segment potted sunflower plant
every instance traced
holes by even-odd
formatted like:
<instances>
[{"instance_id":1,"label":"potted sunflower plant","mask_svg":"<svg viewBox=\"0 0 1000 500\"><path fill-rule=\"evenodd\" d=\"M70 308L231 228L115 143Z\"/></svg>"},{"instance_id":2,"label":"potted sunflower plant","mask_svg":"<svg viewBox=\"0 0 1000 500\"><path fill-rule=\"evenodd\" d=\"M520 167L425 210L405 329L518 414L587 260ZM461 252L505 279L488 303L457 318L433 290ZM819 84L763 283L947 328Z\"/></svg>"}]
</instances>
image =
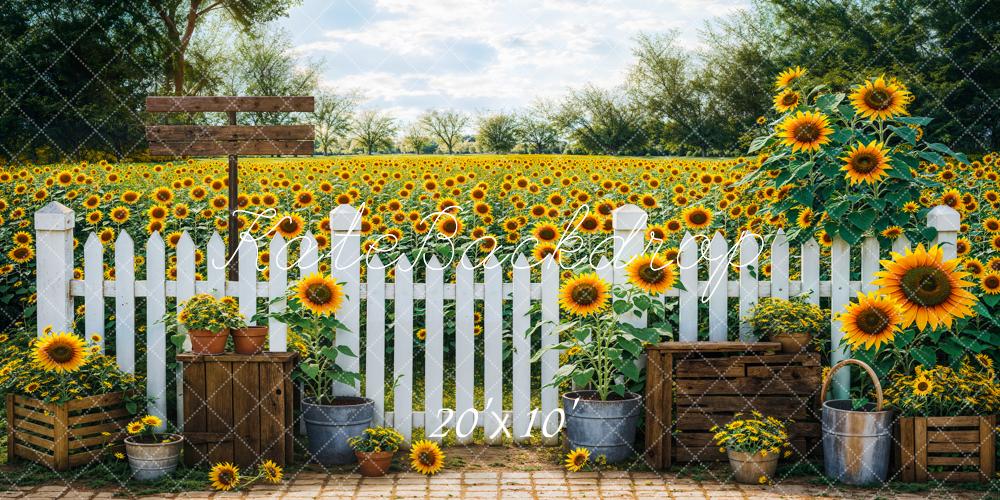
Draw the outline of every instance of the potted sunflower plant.
<instances>
[{"instance_id":1,"label":"potted sunflower plant","mask_svg":"<svg viewBox=\"0 0 1000 500\"><path fill-rule=\"evenodd\" d=\"M180 311L175 315L168 313L163 320L171 329L179 325L184 327L191 342L191 351L197 354L222 354L225 350L227 341L230 335L230 331L245 328L247 324L244 316L239 310L239 306L236 300L229 296L218 299L210 294L202 293L193 296L181 304Z\"/></svg>"},{"instance_id":2,"label":"potted sunflower plant","mask_svg":"<svg viewBox=\"0 0 1000 500\"><path fill-rule=\"evenodd\" d=\"M769 297L760 300L750 311L750 315L746 318L748 323L753 326L755 332L771 341L781 343L783 353L796 353L809 350L812 340L828 326L828 320L822 309L818 305L807 303L803 297L794 297L787 300L779 298Z\"/></svg>"},{"instance_id":3,"label":"potted sunflower plant","mask_svg":"<svg viewBox=\"0 0 1000 500\"><path fill-rule=\"evenodd\" d=\"M267 314L287 325L297 339L296 344L301 356L293 375L303 388L303 419L306 425L309 453L312 460L324 465L337 465L353 463L357 460L348 439L361 435L370 424L374 414L374 402L366 398L351 396L335 396L332 391L335 382L350 385L360 380L360 374L342 369L337 361L340 356L357 357L356 353L346 346L337 344L336 338L338 330L346 330L346 326L333 315L341 306L345 297L342 286L329 276L315 273L303 278L290 288L285 310Z\"/></svg>"},{"instance_id":4,"label":"potted sunflower plant","mask_svg":"<svg viewBox=\"0 0 1000 500\"><path fill-rule=\"evenodd\" d=\"M712 440L726 453L736 481L745 484L767 484L773 479L779 458L791 456L790 444L784 423L773 417L763 415L755 410L749 417L743 419L743 413L736 413L733 420L721 427L715 426L710 429L714 434Z\"/></svg>"},{"instance_id":5,"label":"potted sunflower plant","mask_svg":"<svg viewBox=\"0 0 1000 500\"><path fill-rule=\"evenodd\" d=\"M365 429L361 435L350 438L349 443L354 450L359 463L359 472L366 477L379 477L386 474L396 453L405 439L398 431L390 427L377 426Z\"/></svg>"},{"instance_id":6,"label":"potted sunflower plant","mask_svg":"<svg viewBox=\"0 0 1000 500\"><path fill-rule=\"evenodd\" d=\"M642 411L641 394L644 381L639 362L646 344L659 342L672 332L667 307L660 301L652 300L650 295L662 293L674 285L676 278L675 265L659 255L642 255L633 259L626 268L631 286L613 287L590 271L577 274L565 283L560 290L560 307L576 319L558 326L555 330L562 340L557 344L544 347L534 355L533 360L538 361L546 351L557 350L565 353L566 361L555 373L548 386L578 388L562 394L566 438L571 449L584 449L604 463L618 463L633 456L637 422ZM624 320L631 315L647 315L651 327L637 327Z\"/></svg>"},{"instance_id":7,"label":"potted sunflower plant","mask_svg":"<svg viewBox=\"0 0 1000 500\"><path fill-rule=\"evenodd\" d=\"M154 415L144 415L127 424L126 429L129 435L125 440L125 447L130 467L133 473L133 478L140 481L154 481L162 478L175 471L178 463L183 442L183 435L171 432L159 432L164 423L161 419Z\"/></svg>"}]
</instances>

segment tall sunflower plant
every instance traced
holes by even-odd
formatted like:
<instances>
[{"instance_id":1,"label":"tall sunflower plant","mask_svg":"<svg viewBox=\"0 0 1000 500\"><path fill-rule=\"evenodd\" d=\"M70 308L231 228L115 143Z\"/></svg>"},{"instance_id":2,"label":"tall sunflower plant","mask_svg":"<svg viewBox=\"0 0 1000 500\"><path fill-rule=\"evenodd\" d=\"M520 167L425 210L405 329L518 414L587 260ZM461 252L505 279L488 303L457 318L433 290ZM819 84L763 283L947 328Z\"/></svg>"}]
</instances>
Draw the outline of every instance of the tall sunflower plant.
<instances>
[{"instance_id":1,"label":"tall sunflower plant","mask_svg":"<svg viewBox=\"0 0 1000 500\"><path fill-rule=\"evenodd\" d=\"M293 375L295 380L302 383L305 397L320 405L332 404L335 398L332 392L333 383L353 384L362 378L359 373L346 370L338 364L338 357L358 357L348 346L337 344L337 331L348 330L346 326L334 316L343 303L345 296L342 286L330 276L315 272L290 287L287 297L275 299L276 301L287 300L284 310L255 316L256 321L273 318L287 325L290 331L299 339L297 349L301 357Z\"/></svg>"},{"instance_id":2,"label":"tall sunflower plant","mask_svg":"<svg viewBox=\"0 0 1000 500\"><path fill-rule=\"evenodd\" d=\"M742 184L752 183L776 192L776 202L767 210L774 215L785 215L798 223L788 231L790 238L800 242L822 229L831 238L839 236L852 245L869 235L888 241L904 233L914 242L933 238L936 232L919 224L928 209L903 210L904 206L919 199L923 189L932 188L938 184L921 166L922 162L944 166L949 159L968 164L968 158L943 144L924 141L924 127L931 122L930 118L909 116L908 109L914 97L902 82L892 77L880 76L866 80L847 92L839 92L811 81L805 69L794 67L780 74L777 79L773 107L779 115L765 128L771 132L752 141L748 152L762 155L761 167L743 180Z\"/></svg>"},{"instance_id":3,"label":"tall sunflower plant","mask_svg":"<svg viewBox=\"0 0 1000 500\"><path fill-rule=\"evenodd\" d=\"M679 286L675 264L658 254L636 256L625 269L629 277L629 284L612 286L590 270L582 269L564 284L560 290L560 306L574 320L555 325L553 333L561 339L559 343L543 347L533 355L532 362L538 362L546 352L555 351L562 353L563 362L547 386L560 387L572 386L594 390L601 401L625 397L627 393L641 393L645 379L638 362L646 345L672 338L676 318L675 304L653 299L672 287ZM648 326L634 326L629 320L644 317ZM540 322L526 334L530 335L552 323Z\"/></svg>"}]
</instances>

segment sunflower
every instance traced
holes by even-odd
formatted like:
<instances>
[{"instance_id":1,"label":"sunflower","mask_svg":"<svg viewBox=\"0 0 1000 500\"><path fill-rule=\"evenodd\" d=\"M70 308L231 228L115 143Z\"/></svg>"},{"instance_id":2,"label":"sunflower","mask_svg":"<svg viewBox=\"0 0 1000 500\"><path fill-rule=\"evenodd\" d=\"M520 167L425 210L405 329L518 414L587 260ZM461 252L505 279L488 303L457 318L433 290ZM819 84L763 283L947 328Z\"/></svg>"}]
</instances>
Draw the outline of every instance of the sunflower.
<instances>
[{"instance_id":1,"label":"sunflower","mask_svg":"<svg viewBox=\"0 0 1000 500\"><path fill-rule=\"evenodd\" d=\"M874 184L880 181L887 176L886 171L892 168L888 163L888 153L883 144L872 140L868 145L858 142L842 159L847 163L840 169L846 172L846 177L852 185L863 183Z\"/></svg>"},{"instance_id":2,"label":"sunflower","mask_svg":"<svg viewBox=\"0 0 1000 500\"><path fill-rule=\"evenodd\" d=\"M879 120L907 114L906 107L912 99L912 95L903 84L893 79L887 79L883 76L873 80L869 80L855 88L850 97L851 103L861 116L874 120Z\"/></svg>"},{"instance_id":3,"label":"sunflower","mask_svg":"<svg viewBox=\"0 0 1000 500\"><path fill-rule=\"evenodd\" d=\"M151 427L158 427L162 424L162 420L158 417L154 415L147 415L141 418L141 422L145 425Z\"/></svg>"},{"instance_id":4,"label":"sunflower","mask_svg":"<svg viewBox=\"0 0 1000 500\"><path fill-rule=\"evenodd\" d=\"M410 451L411 467L419 473L427 475L433 475L443 469L445 457L437 443L425 440L421 440L414 443Z\"/></svg>"},{"instance_id":5,"label":"sunflower","mask_svg":"<svg viewBox=\"0 0 1000 500\"><path fill-rule=\"evenodd\" d=\"M134 435L138 434L144 430L146 426L141 420L137 420L129 423L126 425L126 429L129 434Z\"/></svg>"},{"instance_id":6,"label":"sunflower","mask_svg":"<svg viewBox=\"0 0 1000 500\"><path fill-rule=\"evenodd\" d=\"M462 232L463 228L462 221L453 215L442 215L438 221L437 228L440 234L448 238L454 237Z\"/></svg>"},{"instance_id":7,"label":"sunflower","mask_svg":"<svg viewBox=\"0 0 1000 500\"><path fill-rule=\"evenodd\" d=\"M980 281L980 287L984 294L991 295L1000 294L1000 273L992 272L983 276Z\"/></svg>"},{"instance_id":8,"label":"sunflower","mask_svg":"<svg viewBox=\"0 0 1000 500\"><path fill-rule=\"evenodd\" d=\"M635 256L625 269L630 283L640 289L652 294L658 294L663 293L675 284L676 274L673 265L661 256L653 254Z\"/></svg>"},{"instance_id":9,"label":"sunflower","mask_svg":"<svg viewBox=\"0 0 1000 500\"><path fill-rule=\"evenodd\" d=\"M877 278L873 283L881 287L878 293L888 295L901 305L903 318L902 327L906 328L915 322L921 331L928 326L934 329L941 325L950 327L953 319L971 316L976 299L967 289L974 284L964 279L970 273L956 270L961 259L943 260L943 254L939 245L926 250L922 244L914 251L907 249L905 255L893 252L891 260L881 260L884 270L876 273Z\"/></svg>"},{"instance_id":10,"label":"sunflower","mask_svg":"<svg viewBox=\"0 0 1000 500\"><path fill-rule=\"evenodd\" d=\"M283 469L272 460L265 460L260 465L260 470L266 480L272 483L276 484L280 483L283 477Z\"/></svg>"},{"instance_id":11,"label":"sunflower","mask_svg":"<svg viewBox=\"0 0 1000 500\"><path fill-rule=\"evenodd\" d=\"M853 348L863 347L867 349L873 346L877 350L885 343L890 343L899 329L901 312L900 307L894 300L886 296L873 293L866 295L858 291L858 302L849 304L839 318L841 322L841 328L844 333L843 340Z\"/></svg>"},{"instance_id":12,"label":"sunflower","mask_svg":"<svg viewBox=\"0 0 1000 500\"><path fill-rule=\"evenodd\" d=\"M787 87L797 79L803 76L807 73L807 70L796 65L794 68L790 67L781 72L776 78L775 84L775 88L780 89Z\"/></svg>"},{"instance_id":13,"label":"sunflower","mask_svg":"<svg viewBox=\"0 0 1000 500\"><path fill-rule=\"evenodd\" d=\"M337 311L343 302L344 294L341 286L332 277L316 272L300 280L296 287L296 296L301 304L316 315L326 316Z\"/></svg>"},{"instance_id":14,"label":"sunflower","mask_svg":"<svg viewBox=\"0 0 1000 500\"><path fill-rule=\"evenodd\" d=\"M921 375L915 378L912 383L913 393L916 396L925 396L929 394L933 391L933 383L928 377Z\"/></svg>"},{"instance_id":15,"label":"sunflower","mask_svg":"<svg viewBox=\"0 0 1000 500\"><path fill-rule=\"evenodd\" d=\"M793 151L817 151L821 145L829 143L833 130L829 125L828 117L822 113L810 111L804 112L800 111L787 117L777 126L777 133L785 145L792 146Z\"/></svg>"},{"instance_id":16,"label":"sunflower","mask_svg":"<svg viewBox=\"0 0 1000 500\"><path fill-rule=\"evenodd\" d=\"M7 253L8 258L9 258L16 263L20 264L28 262L34 258L34 251L32 248L25 246L16 246Z\"/></svg>"},{"instance_id":17,"label":"sunflower","mask_svg":"<svg viewBox=\"0 0 1000 500\"><path fill-rule=\"evenodd\" d=\"M238 486L240 479L238 467L228 462L220 463L214 465L209 473L208 477L211 482L211 486L215 489L221 491L228 491Z\"/></svg>"},{"instance_id":18,"label":"sunflower","mask_svg":"<svg viewBox=\"0 0 1000 500\"><path fill-rule=\"evenodd\" d=\"M567 312L579 316L587 316L595 313L606 307L609 297L609 285L593 273L586 273L574 277L564 284L560 292L560 303Z\"/></svg>"},{"instance_id":19,"label":"sunflower","mask_svg":"<svg viewBox=\"0 0 1000 500\"><path fill-rule=\"evenodd\" d=\"M801 100L801 95L797 92L790 89L787 89L774 96L773 101L774 108L780 113L784 113L793 110L798 107Z\"/></svg>"},{"instance_id":20,"label":"sunflower","mask_svg":"<svg viewBox=\"0 0 1000 500\"><path fill-rule=\"evenodd\" d=\"M701 229L706 227L711 224L713 217L712 211L710 209L700 206L692 206L683 210L682 215L685 224L692 229Z\"/></svg>"},{"instance_id":21,"label":"sunflower","mask_svg":"<svg viewBox=\"0 0 1000 500\"><path fill-rule=\"evenodd\" d=\"M578 472L589 462L590 452L587 448L580 447L570 451L567 455L564 463L567 470L573 472Z\"/></svg>"},{"instance_id":22,"label":"sunflower","mask_svg":"<svg viewBox=\"0 0 1000 500\"><path fill-rule=\"evenodd\" d=\"M535 226L531 235L541 242L551 242L557 240L559 237L559 229L551 223L545 222L546 223L541 223Z\"/></svg>"},{"instance_id":23,"label":"sunflower","mask_svg":"<svg viewBox=\"0 0 1000 500\"><path fill-rule=\"evenodd\" d=\"M84 339L69 333L50 333L38 338L35 342L33 357L37 365L46 371L69 372L74 372L78 370L86 363L88 352L86 348Z\"/></svg>"},{"instance_id":24,"label":"sunflower","mask_svg":"<svg viewBox=\"0 0 1000 500\"><path fill-rule=\"evenodd\" d=\"M279 219L273 228L276 232L286 239L295 238L303 232L305 225L302 217L294 213L286 213Z\"/></svg>"}]
</instances>

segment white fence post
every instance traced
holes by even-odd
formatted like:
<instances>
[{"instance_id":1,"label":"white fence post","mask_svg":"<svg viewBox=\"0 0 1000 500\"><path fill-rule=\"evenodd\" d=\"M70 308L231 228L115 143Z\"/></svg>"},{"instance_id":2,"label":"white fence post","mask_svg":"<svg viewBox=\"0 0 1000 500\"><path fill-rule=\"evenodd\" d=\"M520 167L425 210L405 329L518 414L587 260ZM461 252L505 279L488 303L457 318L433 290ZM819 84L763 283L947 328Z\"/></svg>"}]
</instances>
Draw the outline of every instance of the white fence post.
<instances>
[{"instance_id":1,"label":"white fence post","mask_svg":"<svg viewBox=\"0 0 1000 500\"><path fill-rule=\"evenodd\" d=\"M146 250L146 277L147 289L146 312L146 340L147 396L151 399L148 410L150 414L160 417L164 422L158 427L158 431L164 431L167 414L167 334L165 324L161 321L166 313L166 273L164 241L158 231L154 231L147 241Z\"/></svg>"},{"instance_id":2,"label":"white fence post","mask_svg":"<svg viewBox=\"0 0 1000 500\"><path fill-rule=\"evenodd\" d=\"M49 325L54 332L71 331L73 324L73 301L69 291L73 268L73 243L74 211L54 200L35 213L36 251L37 332L40 336Z\"/></svg>"},{"instance_id":3,"label":"white fence post","mask_svg":"<svg viewBox=\"0 0 1000 500\"><path fill-rule=\"evenodd\" d=\"M359 357L343 357L338 363L344 369L351 372L360 372L360 306L361 302L360 291L360 244L361 214L357 209L349 205L343 204L338 206L330 212L331 241L331 275L334 280L343 283L345 297L344 302L336 315L347 329L337 332L337 344L347 347ZM351 385L335 383L334 391L336 395L360 396L360 385L356 382Z\"/></svg>"},{"instance_id":4,"label":"white fence post","mask_svg":"<svg viewBox=\"0 0 1000 500\"><path fill-rule=\"evenodd\" d=\"M933 208L927 215L927 226L937 229L937 235L934 241L934 245L940 245L943 253L943 258L945 261L953 259L957 257L957 235L961 225L961 217L959 213L951 207L944 205L940 205Z\"/></svg>"},{"instance_id":5,"label":"white fence post","mask_svg":"<svg viewBox=\"0 0 1000 500\"><path fill-rule=\"evenodd\" d=\"M844 310L850 299L850 246L839 236L832 241L830 270L831 278L831 366L851 356L847 347L841 345L843 334L840 320L836 319ZM848 370L840 370L833 375L833 383L832 390L834 399L846 399L849 393L850 385L850 374Z\"/></svg>"},{"instance_id":6,"label":"white fence post","mask_svg":"<svg viewBox=\"0 0 1000 500\"><path fill-rule=\"evenodd\" d=\"M648 214L636 205L632 204L626 204L612 211L612 224L614 232L614 254L612 259L613 269L613 284L620 285L627 282L626 267L633 258L643 253ZM638 327L643 327L647 324L645 315L640 316L630 313L624 317L623 321Z\"/></svg>"}]
</instances>

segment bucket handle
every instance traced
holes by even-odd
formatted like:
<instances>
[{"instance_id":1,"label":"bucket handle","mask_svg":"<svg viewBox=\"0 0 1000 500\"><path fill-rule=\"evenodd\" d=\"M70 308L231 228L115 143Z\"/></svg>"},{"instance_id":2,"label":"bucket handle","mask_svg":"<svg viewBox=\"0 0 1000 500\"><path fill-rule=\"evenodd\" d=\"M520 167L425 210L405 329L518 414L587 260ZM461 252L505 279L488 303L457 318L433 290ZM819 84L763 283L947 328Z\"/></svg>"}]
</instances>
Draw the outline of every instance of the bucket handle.
<instances>
[{"instance_id":1,"label":"bucket handle","mask_svg":"<svg viewBox=\"0 0 1000 500\"><path fill-rule=\"evenodd\" d=\"M851 364L857 365L865 370L872 381L876 392L877 402L875 411L882 411L883 405L883 394L882 387L874 371L869 365L862 361L849 358L841 361L832 367L823 381L820 394L820 401L821 405L825 401L828 388L833 376L836 371L845 366Z\"/></svg>"}]
</instances>

